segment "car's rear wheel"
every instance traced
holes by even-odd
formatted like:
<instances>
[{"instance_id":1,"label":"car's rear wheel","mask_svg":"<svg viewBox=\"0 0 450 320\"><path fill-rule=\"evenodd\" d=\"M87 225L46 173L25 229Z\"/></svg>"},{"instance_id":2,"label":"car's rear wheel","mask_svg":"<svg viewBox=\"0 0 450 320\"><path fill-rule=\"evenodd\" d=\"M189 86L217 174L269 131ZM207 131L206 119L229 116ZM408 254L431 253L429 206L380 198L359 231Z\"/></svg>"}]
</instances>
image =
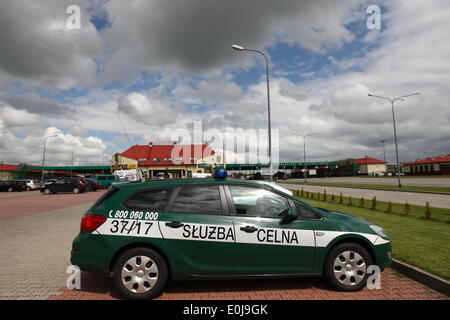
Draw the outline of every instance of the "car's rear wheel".
<instances>
[{"instance_id":1,"label":"car's rear wheel","mask_svg":"<svg viewBox=\"0 0 450 320\"><path fill-rule=\"evenodd\" d=\"M78 187L74 187L76 188L73 188L73 193L76 194L80 193L80 189Z\"/></svg>"},{"instance_id":2,"label":"car's rear wheel","mask_svg":"<svg viewBox=\"0 0 450 320\"><path fill-rule=\"evenodd\" d=\"M116 288L123 297L130 299L138 300L151 299L156 297L163 291L168 279L168 267L164 259L156 251L146 248L134 248L127 251L120 256L117 261L114 268L113 277L114 283Z\"/></svg>"},{"instance_id":3,"label":"car's rear wheel","mask_svg":"<svg viewBox=\"0 0 450 320\"><path fill-rule=\"evenodd\" d=\"M51 189L49 188L45 188L44 190L44 194L48 195L52 193Z\"/></svg>"},{"instance_id":4,"label":"car's rear wheel","mask_svg":"<svg viewBox=\"0 0 450 320\"><path fill-rule=\"evenodd\" d=\"M30 191L31 189L32 188L28 186L27 188L26 186L26 191Z\"/></svg>"},{"instance_id":5,"label":"car's rear wheel","mask_svg":"<svg viewBox=\"0 0 450 320\"><path fill-rule=\"evenodd\" d=\"M342 291L359 291L365 286L368 278L367 269L372 263L372 258L366 249L357 243L344 243L338 245L330 251L325 262L324 273L329 283L335 288Z\"/></svg>"},{"instance_id":6,"label":"car's rear wheel","mask_svg":"<svg viewBox=\"0 0 450 320\"><path fill-rule=\"evenodd\" d=\"M8 190L8 192L12 192L15 190L11 187L9 187Z\"/></svg>"}]
</instances>

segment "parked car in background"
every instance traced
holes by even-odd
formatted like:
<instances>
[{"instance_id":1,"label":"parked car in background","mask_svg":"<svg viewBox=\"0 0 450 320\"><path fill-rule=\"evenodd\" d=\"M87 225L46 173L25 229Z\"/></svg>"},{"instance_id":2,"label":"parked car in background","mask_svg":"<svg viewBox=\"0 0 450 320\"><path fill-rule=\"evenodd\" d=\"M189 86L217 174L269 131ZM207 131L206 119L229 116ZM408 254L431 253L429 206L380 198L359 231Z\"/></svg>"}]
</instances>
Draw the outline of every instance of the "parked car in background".
<instances>
[{"instance_id":1,"label":"parked car in background","mask_svg":"<svg viewBox=\"0 0 450 320\"><path fill-rule=\"evenodd\" d=\"M27 190L27 184L23 181L9 180L11 181L0 181L0 191L6 191L10 192L17 191L23 191Z\"/></svg>"},{"instance_id":2,"label":"parked car in background","mask_svg":"<svg viewBox=\"0 0 450 320\"><path fill-rule=\"evenodd\" d=\"M38 180L28 179L21 179L16 181L22 181L26 183L27 187L26 189L27 191L40 189L41 185L39 181Z\"/></svg>"},{"instance_id":3,"label":"parked car in background","mask_svg":"<svg viewBox=\"0 0 450 320\"><path fill-rule=\"evenodd\" d=\"M51 194L61 192L72 192L76 194L81 193L87 191L87 186L85 182L81 178L73 177L66 177L53 182L46 183L40 188L40 192L44 194Z\"/></svg>"},{"instance_id":4,"label":"parked car in background","mask_svg":"<svg viewBox=\"0 0 450 320\"><path fill-rule=\"evenodd\" d=\"M101 187L100 183L90 178L82 178L82 180L86 183L87 187L87 191L96 191L101 188Z\"/></svg>"},{"instance_id":5,"label":"parked car in background","mask_svg":"<svg viewBox=\"0 0 450 320\"><path fill-rule=\"evenodd\" d=\"M92 179L101 184L101 188L109 188L112 183L115 183L120 182L120 179L118 175L99 175L92 177Z\"/></svg>"}]
</instances>

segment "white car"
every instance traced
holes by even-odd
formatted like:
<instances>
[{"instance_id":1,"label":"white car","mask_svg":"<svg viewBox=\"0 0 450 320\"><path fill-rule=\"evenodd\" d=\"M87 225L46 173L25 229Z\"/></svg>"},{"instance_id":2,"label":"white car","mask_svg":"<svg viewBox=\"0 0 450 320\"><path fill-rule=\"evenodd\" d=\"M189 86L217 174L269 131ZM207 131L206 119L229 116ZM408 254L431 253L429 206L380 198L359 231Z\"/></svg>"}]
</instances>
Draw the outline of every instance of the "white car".
<instances>
[{"instance_id":1,"label":"white car","mask_svg":"<svg viewBox=\"0 0 450 320\"><path fill-rule=\"evenodd\" d=\"M22 179L18 181L24 181L27 185L26 191L27 189L27 191L40 189L41 185L39 181L38 180L26 179Z\"/></svg>"}]
</instances>

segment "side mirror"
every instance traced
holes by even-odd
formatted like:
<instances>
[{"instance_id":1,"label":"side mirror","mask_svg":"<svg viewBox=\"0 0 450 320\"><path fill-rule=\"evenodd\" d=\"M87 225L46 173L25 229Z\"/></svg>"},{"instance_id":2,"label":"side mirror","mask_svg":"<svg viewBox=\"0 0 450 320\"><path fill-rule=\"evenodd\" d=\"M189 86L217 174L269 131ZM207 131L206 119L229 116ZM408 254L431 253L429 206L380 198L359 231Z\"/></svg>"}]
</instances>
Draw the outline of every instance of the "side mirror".
<instances>
[{"instance_id":1,"label":"side mirror","mask_svg":"<svg viewBox=\"0 0 450 320\"><path fill-rule=\"evenodd\" d=\"M290 207L288 211L288 215L287 213L288 216L293 218L297 218L298 214L297 209L294 207Z\"/></svg>"},{"instance_id":2,"label":"side mirror","mask_svg":"<svg viewBox=\"0 0 450 320\"><path fill-rule=\"evenodd\" d=\"M290 207L288 210L286 215L281 219L280 224L286 224L291 222L297 219L298 215L297 209L294 207Z\"/></svg>"}]
</instances>

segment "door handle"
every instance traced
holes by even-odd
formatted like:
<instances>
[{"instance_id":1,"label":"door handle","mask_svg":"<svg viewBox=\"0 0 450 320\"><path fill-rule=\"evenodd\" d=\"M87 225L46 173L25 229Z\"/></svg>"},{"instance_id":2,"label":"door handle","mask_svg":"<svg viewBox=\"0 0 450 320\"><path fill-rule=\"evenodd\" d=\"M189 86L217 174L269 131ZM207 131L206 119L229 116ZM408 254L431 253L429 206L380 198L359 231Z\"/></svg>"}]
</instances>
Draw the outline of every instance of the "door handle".
<instances>
[{"instance_id":1,"label":"door handle","mask_svg":"<svg viewBox=\"0 0 450 320\"><path fill-rule=\"evenodd\" d=\"M245 226L247 227L242 227L239 229L248 233L252 233L258 230L259 229L253 226Z\"/></svg>"},{"instance_id":2,"label":"door handle","mask_svg":"<svg viewBox=\"0 0 450 320\"><path fill-rule=\"evenodd\" d=\"M183 226L184 226L184 224L180 222L172 221L174 222L167 222L165 225L172 228L179 228Z\"/></svg>"}]
</instances>

